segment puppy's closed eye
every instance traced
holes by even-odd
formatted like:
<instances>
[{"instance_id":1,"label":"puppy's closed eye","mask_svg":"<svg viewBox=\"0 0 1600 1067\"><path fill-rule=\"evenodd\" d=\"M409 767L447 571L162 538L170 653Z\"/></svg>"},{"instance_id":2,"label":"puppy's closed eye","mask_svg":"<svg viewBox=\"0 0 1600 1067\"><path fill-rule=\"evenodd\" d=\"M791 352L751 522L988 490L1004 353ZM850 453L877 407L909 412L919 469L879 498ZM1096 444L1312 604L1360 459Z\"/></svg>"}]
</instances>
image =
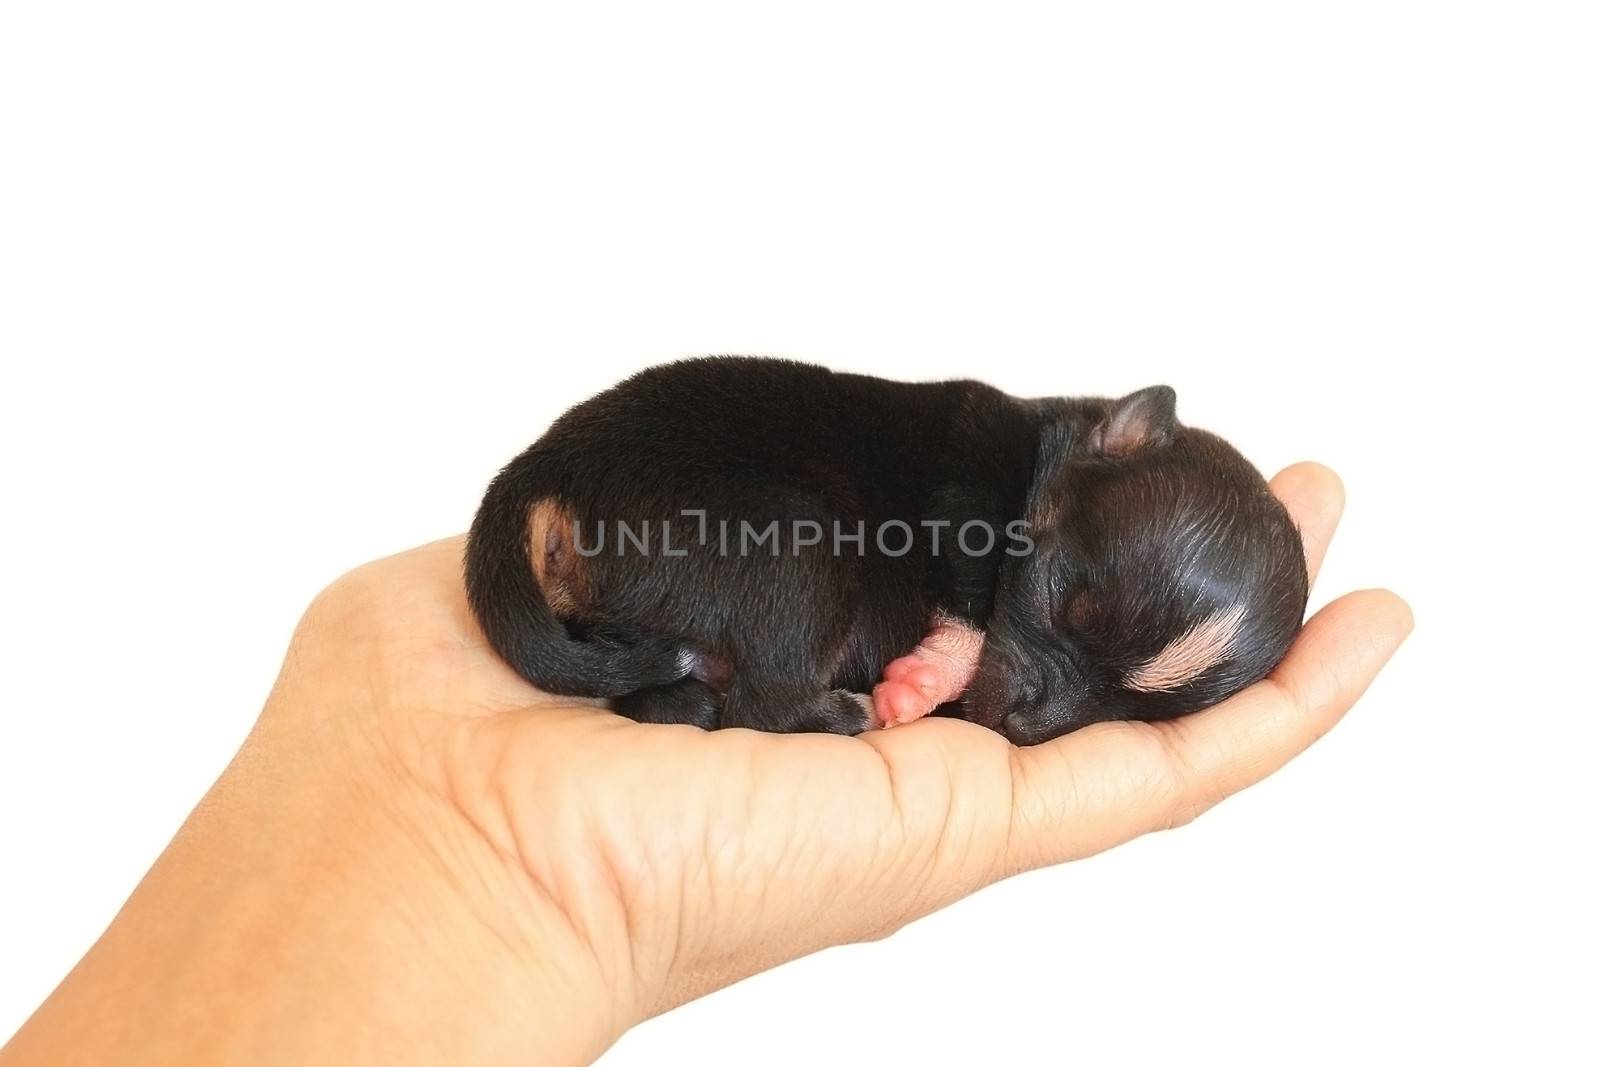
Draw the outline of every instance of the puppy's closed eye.
<instances>
[{"instance_id":1,"label":"puppy's closed eye","mask_svg":"<svg viewBox=\"0 0 1600 1067\"><path fill-rule=\"evenodd\" d=\"M1098 622L1101 616L1100 602L1090 590L1080 590L1072 595L1067 603L1062 617L1067 627L1073 631L1080 632L1090 629Z\"/></svg>"}]
</instances>

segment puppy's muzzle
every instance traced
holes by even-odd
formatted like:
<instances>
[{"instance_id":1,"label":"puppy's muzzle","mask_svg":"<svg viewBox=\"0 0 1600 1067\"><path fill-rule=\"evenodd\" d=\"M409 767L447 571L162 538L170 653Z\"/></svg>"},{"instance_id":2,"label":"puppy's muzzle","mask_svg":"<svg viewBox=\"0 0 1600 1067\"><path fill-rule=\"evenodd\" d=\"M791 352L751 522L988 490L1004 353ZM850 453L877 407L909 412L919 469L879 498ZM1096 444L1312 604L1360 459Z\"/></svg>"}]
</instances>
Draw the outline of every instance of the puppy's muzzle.
<instances>
[{"instance_id":1,"label":"puppy's muzzle","mask_svg":"<svg viewBox=\"0 0 1600 1067\"><path fill-rule=\"evenodd\" d=\"M1068 731L1079 722L1085 685L1062 653L1044 642L1033 642L1003 630L991 629L980 670L966 701L969 719L1002 733L1018 746L1038 744Z\"/></svg>"}]
</instances>

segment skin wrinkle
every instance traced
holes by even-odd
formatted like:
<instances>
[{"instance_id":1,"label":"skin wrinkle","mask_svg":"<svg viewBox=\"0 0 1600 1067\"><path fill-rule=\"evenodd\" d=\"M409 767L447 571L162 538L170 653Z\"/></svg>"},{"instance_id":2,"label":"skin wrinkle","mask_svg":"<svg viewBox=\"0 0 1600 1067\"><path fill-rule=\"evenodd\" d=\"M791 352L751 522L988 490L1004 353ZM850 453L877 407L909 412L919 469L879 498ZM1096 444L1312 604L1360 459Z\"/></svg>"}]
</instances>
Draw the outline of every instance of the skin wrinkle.
<instances>
[{"instance_id":1,"label":"skin wrinkle","mask_svg":"<svg viewBox=\"0 0 1600 1067\"><path fill-rule=\"evenodd\" d=\"M959 795L955 787L954 772L946 749L940 744L938 751L942 766L944 788L941 805L940 829L930 854L927 874L932 877L945 868L951 846L950 833L952 826L956 824L956 808ZM968 821L968 840L963 843L963 849L970 844L971 825Z\"/></svg>"},{"instance_id":2,"label":"skin wrinkle","mask_svg":"<svg viewBox=\"0 0 1600 1067\"><path fill-rule=\"evenodd\" d=\"M508 816L506 824L518 869L523 871L536 894L567 919L565 928L581 946L596 975L632 1003L638 999L632 984L637 982L637 974L618 975L601 942L602 933L595 923L596 915L583 913L573 903L583 900L587 894L576 892L570 878L561 878L561 872L551 870L546 863L536 863L535 847L522 830L517 819L508 815L515 809L522 776L510 774L508 767L516 752L511 747L505 747L495 756L488 784L491 796ZM618 981L628 983L627 989L617 989Z\"/></svg>"},{"instance_id":3,"label":"skin wrinkle","mask_svg":"<svg viewBox=\"0 0 1600 1067\"><path fill-rule=\"evenodd\" d=\"M868 742L883 773L883 779L889 798L889 806L898 835L895 844L890 851L900 857L903 865L910 862L906 858L905 844L916 839L910 829L910 817L905 799L906 793L895 760L883 752L879 746ZM888 931L880 931L876 937L886 936ZM938 842L934 842L933 847L936 852Z\"/></svg>"},{"instance_id":4,"label":"skin wrinkle","mask_svg":"<svg viewBox=\"0 0 1600 1067\"><path fill-rule=\"evenodd\" d=\"M1038 827L1041 815L1037 804L1019 805L1015 801L1018 794L1037 796L1042 794L1033 783L1030 773L1030 762L1024 759L1024 749L1012 746L1007 751L1012 803L1005 836L1004 859L1004 873L1007 877L1031 869L1035 864L1028 857L1044 854L1043 838ZM1018 852L1018 837L1024 838L1023 852Z\"/></svg>"},{"instance_id":5,"label":"skin wrinkle","mask_svg":"<svg viewBox=\"0 0 1600 1067\"><path fill-rule=\"evenodd\" d=\"M1190 823L1225 798L1225 794L1207 781L1188 754L1184 745L1185 727L1182 719L1166 723L1148 724L1160 743L1171 774L1173 798L1169 807L1166 829L1175 829Z\"/></svg>"},{"instance_id":6,"label":"skin wrinkle","mask_svg":"<svg viewBox=\"0 0 1600 1067\"><path fill-rule=\"evenodd\" d=\"M641 973L636 946L641 943L634 911L645 911L639 900L645 896L652 877L648 864L634 868L638 874L632 878L622 878L620 863L613 846L614 836L599 825L596 815L591 810L587 815L591 839L596 843L595 853L601 876L612 893L621 921L625 944L626 965L631 995Z\"/></svg>"},{"instance_id":7,"label":"skin wrinkle","mask_svg":"<svg viewBox=\"0 0 1600 1067\"><path fill-rule=\"evenodd\" d=\"M947 861L950 831L956 815L956 794L952 769L945 745L938 742L935 747L940 759L940 774L912 764L910 776L896 770L897 761L875 744L871 746L889 776L901 837L894 850L903 857L899 869L920 871L918 882L934 877ZM911 832L910 809L939 811L940 830L929 846L921 848L907 847L915 842L915 834ZM920 785L914 797L909 793L912 784ZM902 925L904 920L897 920L892 928Z\"/></svg>"},{"instance_id":8,"label":"skin wrinkle","mask_svg":"<svg viewBox=\"0 0 1600 1067\"><path fill-rule=\"evenodd\" d=\"M496 902L504 900L501 888L489 884L480 867L462 861L463 854L457 842L431 841L427 835L415 832L411 824L390 807L380 805L378 810L391 819L397 831L413 839L421 852L431 858L440 876L456 885L473 904L474 911L482 918L484 926L507 951L514 954L526 950L527 946L515 943L506 929L490 920L490 913ZM452 787L447 783L444 790L436 789L428 778L414 771L416 763L401 756L390 736L383 734L373 747L380 766L395 777L417 787L420 795L461 819L462 825L474 833L492 851L504 857L503 849L488 837L452 794ZM448 856L447 849L455 853Z\"/></svg>"},{"instance_id":9,"label":"skin wrinkle","mask_svg":"<svg viewBox=\"0 0 1600 1067\"><path fill-rule=\"evenodd\" d=\"M1017 858L1016 837L1020 815L1016 801L1018 793L1018 780L1026 773L1023 764L1019 757L1021 750L1013 746L1008 746L1006 751L1007 769L1005 779L1009 801L1005 827L994 873L996 879L1008 877L1026 868Z\"/></svg>"},{"instance_id":10,"label":"skin wrinkle","mask_svg":"<svg viewBox=\"0 0 1600 1067\"><path fill-rule=\"evenodd\" d=\"M996 876L1006 867L1010 844L1011 812L1015 799L1015 785L1011 755L1019 750L1009 744L992 745L993 759L1006 761L1006 772L996 778L1005 787L999 805L987 800L974 803L970 771L963 763L968 747L964 738L958 745L942 744L939 750L944 764L947 787L950 791L951 819L959 809L966 812L967 835L956 855L957 870L963 864L971 866L970 856L987 851L988 858L977 866L985 873L972 883L975 888ZM985 820L997 811L1007 812L1003 822ZM1003 825L1003 838L997 842L994 838L994 826ZM947 855L949 850L941 849L941 856Z\"/></svg>"},{"instance_id":11,"label":"skin wrinkle","mask_svg":"<svg viewBox=\"0 0 1600 1067\"><path fill-rule=\"evenodd\" d=\"M1228 611L1215 613L1173 641L1157 655L1129 673L1124 682L1128 688L1143 692L1161 692L1174 690L1192 681L1219 663L1232 652L1244 617L1243 606Z\"/></svg>"}]
</instances>

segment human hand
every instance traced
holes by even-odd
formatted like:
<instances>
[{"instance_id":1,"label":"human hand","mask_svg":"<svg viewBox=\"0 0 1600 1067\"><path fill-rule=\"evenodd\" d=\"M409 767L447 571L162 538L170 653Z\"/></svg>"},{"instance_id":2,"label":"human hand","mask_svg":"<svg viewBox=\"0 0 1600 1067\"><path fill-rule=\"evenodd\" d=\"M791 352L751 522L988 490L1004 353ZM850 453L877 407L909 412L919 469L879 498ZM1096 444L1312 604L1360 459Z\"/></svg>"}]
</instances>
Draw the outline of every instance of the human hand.
<instances>
[{"instance_id":1,"label":"human hand","mask_svg":"<svg viewBox=\"0 0 1600 1067\"><path fill-rule=\"evenodd\" d=\"M224 866L260 872L259 850L273 855L255 907L244 908L236 943L270 937L282 975L301 973L294 993L273 987L275 1052L286 1038L284 1016L338 1002L354 1047L370 1054L374 1027L414 1035L395 1047L425 1060L432 1041L477 1063L497 1058L578 1062L593 1057L632 1024L738 979L829 945L879 937L1009 874L1098 852L1151 830L1179 825L1279 767L1337 722L1410 630L1409 609L1389 592L1350 593L1316 614L1272 677L1211 710L1164 724L1101 723L1034 748L1015 749L1000 735L955 719L931 719L859 736L789 735L637 724L589 702L543 695L519 679L487 647L464 602L459 537L366 565L329 587L306 613L255 733L165 859L174 885L215 884L215 848L182 848L186 837L269 820L279 829ZM1272 486L1301 526L1313 576L1342 509L1342 489L1330 471L1305 463L1282 472ZM300 923L350 958L330 973L280 920L308 898L327 903ZM369 971L383 976L383 995L351 1002L350 984ZM194 992L202 1004L227 986L223 977ZM338 1045L325 1031L314 1045L295 1045L327 1054Z\"/></svg>"}]
</instances>

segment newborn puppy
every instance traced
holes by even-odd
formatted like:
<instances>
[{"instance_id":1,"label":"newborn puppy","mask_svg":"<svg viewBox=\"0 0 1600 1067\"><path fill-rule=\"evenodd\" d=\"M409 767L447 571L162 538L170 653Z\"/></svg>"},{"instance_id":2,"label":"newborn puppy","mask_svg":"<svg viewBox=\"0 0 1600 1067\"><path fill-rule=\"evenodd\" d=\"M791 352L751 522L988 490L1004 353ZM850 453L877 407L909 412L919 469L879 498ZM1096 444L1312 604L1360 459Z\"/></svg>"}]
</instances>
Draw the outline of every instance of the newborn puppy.
<instances>
[{"instance_id":1,"label":"newborn puppy","mask_svg":"<svg viewBox=\"0 0 1600 1067\"><path fill-rule=\"evenodd\" d=\"M465 562L469 601L491 644L525 679L552 693L610 698L617 711L638 721L847 733L908 721L938 709L1001 731L1016 744L1035 744L1099 719L1164 719L1214 704L1261 678L1283 657L1306 609L1307 577L1298 532L1257 471L1219 437L1178 424L1173 390L1158 385L1121 398L1019 399L977 382L902 383L781 360L713 356L652 368L573 408L493 480L473 523Z\"/></svg>"}]
</instances>

